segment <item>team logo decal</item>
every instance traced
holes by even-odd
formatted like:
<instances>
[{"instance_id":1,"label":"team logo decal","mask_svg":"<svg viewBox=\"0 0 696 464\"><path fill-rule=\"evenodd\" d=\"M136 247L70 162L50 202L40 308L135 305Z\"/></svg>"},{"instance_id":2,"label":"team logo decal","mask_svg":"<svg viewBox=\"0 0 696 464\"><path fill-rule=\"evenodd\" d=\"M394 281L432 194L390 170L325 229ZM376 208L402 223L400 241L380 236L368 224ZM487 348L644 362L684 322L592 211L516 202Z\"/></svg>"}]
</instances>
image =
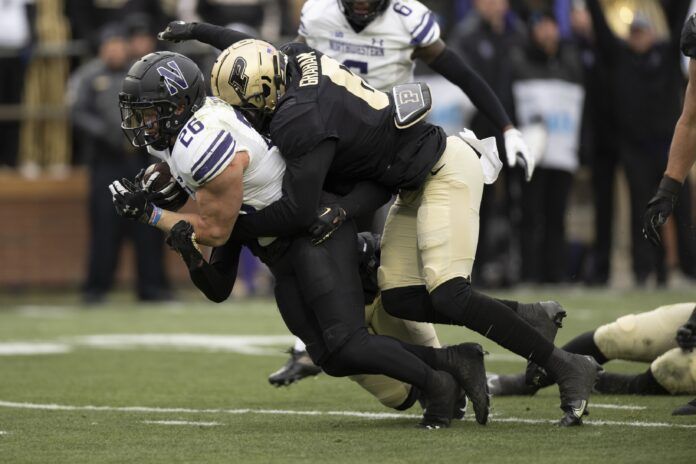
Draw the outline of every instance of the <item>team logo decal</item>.
<instances>
[{"instance_id":1,"label":"team logo decal","mask_svg":"<svg viewBox=\"0 0 696 464\"><path fill-rule=\"evenodd\" d=\"M168 69L162 66L157 68L158 73L162 76L169 92L172 96L177 94L181 90L188 89L189 85L183 75L176 61L171 61L167 62Z\"/></svg>"},{"instance_id":2,"label":"team logo decal","mask_svg":"<svg viewBox=\"0 0 696 464\"><path fill-rule=\"evenodd\" d=\"M249 78L245 73L245 70L247 66L246 60L242 57L237 57L233 63L232 68L228 82L235 90L239 96L245 96Z\"/></svg>"}]
</instances>

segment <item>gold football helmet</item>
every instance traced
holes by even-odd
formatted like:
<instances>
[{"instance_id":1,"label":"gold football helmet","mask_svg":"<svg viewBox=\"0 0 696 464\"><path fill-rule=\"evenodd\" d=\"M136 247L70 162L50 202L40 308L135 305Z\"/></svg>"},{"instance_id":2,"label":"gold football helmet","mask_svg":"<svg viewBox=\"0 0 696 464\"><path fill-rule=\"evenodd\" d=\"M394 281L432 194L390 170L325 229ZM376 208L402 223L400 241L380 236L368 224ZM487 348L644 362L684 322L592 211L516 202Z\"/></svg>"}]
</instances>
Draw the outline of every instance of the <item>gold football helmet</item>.
<instances>
[{"instance_id":1,"label":"gold football helmet","mask_svg":"<svg viewBox=\"0 0 696 464\"><path fill-rule=\"evenodd\" d=\"M264 41L253 39L248 39L237 42L226 49L219 55L213 67L211 75L211 87L214 95L239 108L243 111L251 123L259 130L265 130L279 100L285 92L285 73L287 62L286 56L272 45Z\"/></svg>"}]
</instances>

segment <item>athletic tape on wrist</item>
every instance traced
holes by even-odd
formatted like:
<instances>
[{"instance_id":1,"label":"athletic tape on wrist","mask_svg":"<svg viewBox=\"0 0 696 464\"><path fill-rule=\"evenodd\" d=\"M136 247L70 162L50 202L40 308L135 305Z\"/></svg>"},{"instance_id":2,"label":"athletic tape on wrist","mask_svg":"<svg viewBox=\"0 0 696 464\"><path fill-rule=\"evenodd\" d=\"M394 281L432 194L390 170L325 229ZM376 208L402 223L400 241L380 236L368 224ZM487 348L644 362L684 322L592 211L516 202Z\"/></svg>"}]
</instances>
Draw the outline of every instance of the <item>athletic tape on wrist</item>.
<instances>
[{"instance_id":1,"label":"athletic tape on wrist","mask_svg":"<svg viewBox=\"0 0 696 464\"><path fill-rule=\"evenodd\" d=\"M156 226L159 221L162 217L163 211L162 209L154 205L153 210L153 211L150 216L148 222L151 226Z\"/></svg>"}]
</instances>

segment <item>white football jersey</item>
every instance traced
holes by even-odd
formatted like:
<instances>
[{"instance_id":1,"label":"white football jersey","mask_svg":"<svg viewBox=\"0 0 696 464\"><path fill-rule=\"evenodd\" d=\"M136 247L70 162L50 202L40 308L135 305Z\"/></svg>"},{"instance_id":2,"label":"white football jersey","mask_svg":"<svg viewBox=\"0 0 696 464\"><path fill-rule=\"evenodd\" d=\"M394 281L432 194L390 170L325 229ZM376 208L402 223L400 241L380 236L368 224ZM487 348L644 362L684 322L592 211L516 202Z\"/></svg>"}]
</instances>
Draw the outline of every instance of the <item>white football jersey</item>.
<instances>
[{"instance_id":1,"label":"white football jersey","mask_svg":"<svg viewBox=\"0 0 696 464\"><path fill-rule=\"evenodd\" d=\"M235 154L240 151L247 151L251 160L243 175L243 209L252 208L257 211L282 197L282 180L285 169L285 163L278 149L252 128L240 112L222 100L214 97L207 97L204 105L193 114L179 134L170 155L169 150L157 151L148 147L151 154L167 162L173 175L177 181L195 200L195 192L222 172L234 158Z\"/></svg>"},{"instance_id":2,"label":"white football jersey","mask_svg":"<svg viewBox=\"0 0 696 464\"><path fill-rule=\"evenodd\" d=\"M303 6L298 34L305 38L308 45L333 58L360 75L372 86L383 91L390 91L394 85L413 81L414 64L411 58L413 52L416 48L431 45L440 38L440 29L432 12L418 0L407 0L391 1L385 11L378 16L359 33L355 32L344 15L338 0L308 0Z\"/></svg>"}]
</instances>

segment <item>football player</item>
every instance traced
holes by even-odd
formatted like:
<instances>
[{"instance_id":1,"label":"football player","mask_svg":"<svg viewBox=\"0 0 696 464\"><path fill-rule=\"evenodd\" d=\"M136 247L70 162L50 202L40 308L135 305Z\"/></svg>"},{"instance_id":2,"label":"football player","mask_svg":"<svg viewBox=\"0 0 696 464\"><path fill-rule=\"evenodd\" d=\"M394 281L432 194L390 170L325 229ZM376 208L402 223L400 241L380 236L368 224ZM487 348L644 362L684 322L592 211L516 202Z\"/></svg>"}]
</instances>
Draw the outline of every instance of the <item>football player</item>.
<instances>
[{"instance_id":1,"label":"football player","mask_svg":"<svg viewBox=\"0 0 696 464\"><path fill-rule=\"evenodd\" d=\"M685 181L690 170L696 161L696 13L685 22L681 37L681 49L683 54L689 58L688 72L689 78L684 101L682 113L676 125L671 146L666 170L656 193L647 206L644 216L643 231L644 235L650 242L659 247L661 243L659 229L666 221L674 209L682 186ZM696 412L696 398L682 408Z\"/></svg>"},{"instance_id":2,"label":"football player","mask_svg":"<svg viewBox=\"0 0 696 464\"><path fill-rule=\"evenodd\" d=\"M192 229L189 241L218 247L227 243L240 218L239 211L261 210L282 197L284 180L299 178L305 173L284 162L277 149L256 132L238 110L219 99L205 97L202 73L190 59L176 53L162 52L144 56L128 70L119 99L122 116L122 128L133 145L144 146L168 163L173 177L196 199L198 214L183 214L161 209L147 190L139 188L126 180L116 181L109 186L116 210L120 215L147 223L169 233L178 222ZM344 225L333 233L332 239L314 246L309 236L301 234L307 229L295 229L284 234L288 238L274 239L282 234L258 235L246 241L264 257L276 279L275 294L281 314L290 331L304 340L314 362L332 376L383 374L418 388L424 396L425 410L420 425L426 428L448 427L461 390L472 400L477 420L486 424L489 408L482 349L478 344L463 344L447 348L423 350L388 337L368 333L364 323L364 305L355 250L356 234L354 224L346 217L371 211L388 198L370 192L371 182L359 182L342 200ZM295 190L289 189L283 198L297 199ZM226 288L223 282L211 291L220 293ZM210 268L201 268L198 275L203 279Z\"/></svg>"},{"instance_id":3,"label":"football player","mask_svg":"<svg viewBox=\"0 0 696 464\"><path fill-rule=\"evenodd\" d=\"M590 332L585 333L568 342L563 348L567 351L591 356L601 364L617 359L651 363L649 369L640 374L625 375L606 372L601 373L595 388L599 393L614 394L663 395L668 394L696 394L696 340L696 303L690 302L659 307L651 311L623 316ZM489 386L492 394L501 396L535 394L540 386L527 386L524 373L516 375L489 375ZM696 414L696 407L690 403L674 411L675 415ZM542 387L551 384L545 379L537 379Z\"/></svg>"},{"instance_id":4,"label":"football player","mask_svg":"<svg viewBox=\"0 0 696 464\"><path fill-rule=\"evenodd\" d=\"M531 177L534 167L534 161L498 100L485 82L451 49L441 40L439 26L432 12L418 0L343 0L337 1L309 0L303 5L297 41L305 43L339 62L360 76L369 84L379 90L388 92L396 85L414 81L415 60L420 60L462 89L482 113L488 116L504 135L507 149L506 153L514 154L518 151L522 157L522 165L528 167L527 176ZM285 365L268 378L272 384L291 382L316 372L307 364L301 343L296 343L292 350L291 357ZM388 209L382 209L384 213L375 218L372 230L381 234ZM509 156L508 161L513 167L517 160L516 156Z\"/></svg>"},{"instance_id":5,"label":"football player","mask_svg":"<svg viewBox=\"0 0 696 464\"><path fill-rule=\"evenodd\" d=\"M211 83L214 94L239 107L259 130L269 134L294 172L286 184L286 195L264 209L239 218L237 226L242 237L281 236L304 230L309 226L327 176L353 181L373 180L390 192L400 193L391 210L384 230L379 281L385 310L393 316L410 320L465 325L545 369L559 384L563 414L559 426L580 425L599 369L594 360L558 349L552 343L557 327L542 308L494 299L473 290L469 282L478 236L478 213L484 180L482 164L473 149L461 137L446 137L443 130L422 120L429 109L428 87L418 83L394 87L391 96L373 88L341 64L304 44L292 43L278 50L269 43L253 39L239 40L242 33L202 23L193 29L197 39L224 50L213 68ZM333 218L316 234L323 239L341 230L340 203L326 207L325 215ZM416 346L424 360L436 349Z\"/></svg>"}]
</instances>

